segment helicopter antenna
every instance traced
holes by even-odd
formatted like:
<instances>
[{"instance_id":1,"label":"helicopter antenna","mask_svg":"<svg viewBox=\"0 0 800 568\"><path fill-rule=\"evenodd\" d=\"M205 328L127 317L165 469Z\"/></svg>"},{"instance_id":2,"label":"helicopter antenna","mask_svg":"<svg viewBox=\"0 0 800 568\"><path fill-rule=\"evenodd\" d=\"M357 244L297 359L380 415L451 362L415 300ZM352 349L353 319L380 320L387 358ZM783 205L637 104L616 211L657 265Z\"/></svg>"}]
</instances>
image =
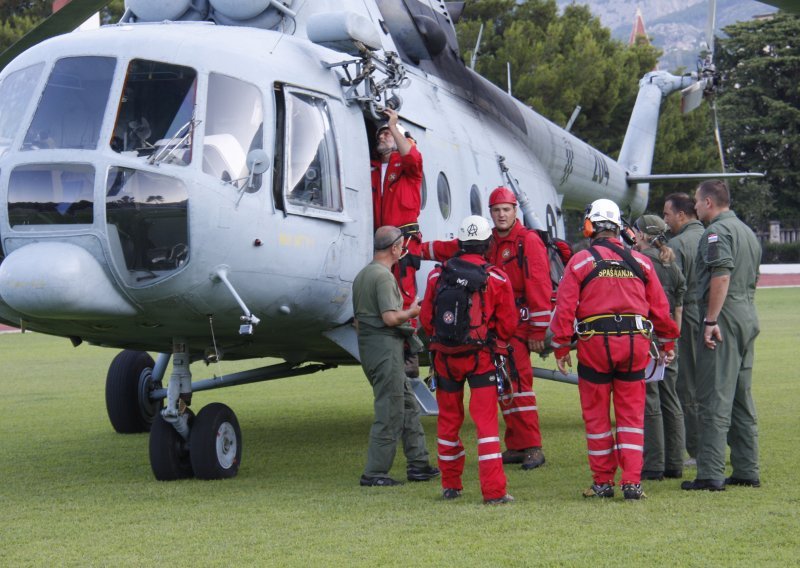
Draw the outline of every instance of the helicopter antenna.
<instances>
[{"instance_id":1,"label":"helicopter antenna","mask_svg":"<svg viewBox=\"0 0 800 568\"><path fill-rule=\"evenodd\" d=\"M484 27L484 23L481 23L476 43L471 58L470 69L474 71L476 62L478 56Z\"/></svg>"},{"instance_id":2,"label":"helicopter antenna","mask_svg":"<svg viewBox=\"0 0 800 568\"><path fill-rule=\"evenodd\" d=\"M507 91L510 96L512 95L511 69L510 62L507 62Z\"/></svg>"}]
</instances>

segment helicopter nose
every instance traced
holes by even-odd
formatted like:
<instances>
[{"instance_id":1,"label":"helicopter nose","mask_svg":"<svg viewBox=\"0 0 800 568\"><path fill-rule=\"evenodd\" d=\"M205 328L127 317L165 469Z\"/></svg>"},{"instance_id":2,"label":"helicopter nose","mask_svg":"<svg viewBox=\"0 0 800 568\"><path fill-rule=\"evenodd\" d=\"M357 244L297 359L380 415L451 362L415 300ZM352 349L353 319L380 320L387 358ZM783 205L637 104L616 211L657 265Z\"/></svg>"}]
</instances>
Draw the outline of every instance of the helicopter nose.
<instances>
[{"instance_id":1,"label":"helicopter nose","mask_svg":"<svg viewBox=\"0 0 800 568\"><path fill-rule=\"evenodd\" d=\"M53 242L40 242L24 246L10 253L0 265L0 296L9 307L28 316L58 319L87 319L101 317L131 316L136 314L135 308L116 290L98 262L87 250L73 244Z\"/></svg>"}]
</instances>

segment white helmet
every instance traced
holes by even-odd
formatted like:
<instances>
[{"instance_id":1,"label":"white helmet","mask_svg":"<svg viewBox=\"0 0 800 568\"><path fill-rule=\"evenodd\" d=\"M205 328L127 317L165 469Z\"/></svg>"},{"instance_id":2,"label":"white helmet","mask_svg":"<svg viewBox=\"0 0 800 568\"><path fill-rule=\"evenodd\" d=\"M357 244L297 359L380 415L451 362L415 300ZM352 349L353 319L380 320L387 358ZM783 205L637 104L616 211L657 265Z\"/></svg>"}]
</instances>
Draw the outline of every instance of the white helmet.
<instances>
[{"instance_id":1,"label":"white helmet","mask_svg":"<svg viewBox=\"0 0 800 568\"><path fill-rule=\"evenodd\" d=\"M476 215L472 215L465 218L460 225L458 233L458 240L461 242L479 242L488 240L492 234L492 230L488 220L483 217Z\"/></svg>"},{"instance_id":2,"label":"white helmet","mask_svg":"<svg viewBox=\"0 0 800 568\"><path fill-rule=\"evenodd\" d=\"M616 203L608 199L599 199L592 202L584 217L593 224L604 224L609 222L614 225L620 230L623 228L620 210Z\"/></svg>"}]
</instances>

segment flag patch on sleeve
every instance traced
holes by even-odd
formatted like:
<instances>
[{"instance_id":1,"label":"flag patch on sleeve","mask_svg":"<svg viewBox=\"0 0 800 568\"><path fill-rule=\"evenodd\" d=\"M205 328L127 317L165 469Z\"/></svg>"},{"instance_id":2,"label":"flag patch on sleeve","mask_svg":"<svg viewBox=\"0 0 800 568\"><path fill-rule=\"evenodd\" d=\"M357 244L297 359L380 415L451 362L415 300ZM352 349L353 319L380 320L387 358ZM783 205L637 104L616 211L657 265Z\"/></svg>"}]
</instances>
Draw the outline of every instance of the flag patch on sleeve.
<instances>
[{"instance_id":1,"label":"flag patch on sleeve","mask_svg":"<svg viewBox=\"0 0 800 568\"><path fill-rule=\"evenodd\" d=\"M709 234L708 239L708 243L714 243L718 242L718 236L719 235L711 233L713 234Z\"/></svg>"}]
</instances>

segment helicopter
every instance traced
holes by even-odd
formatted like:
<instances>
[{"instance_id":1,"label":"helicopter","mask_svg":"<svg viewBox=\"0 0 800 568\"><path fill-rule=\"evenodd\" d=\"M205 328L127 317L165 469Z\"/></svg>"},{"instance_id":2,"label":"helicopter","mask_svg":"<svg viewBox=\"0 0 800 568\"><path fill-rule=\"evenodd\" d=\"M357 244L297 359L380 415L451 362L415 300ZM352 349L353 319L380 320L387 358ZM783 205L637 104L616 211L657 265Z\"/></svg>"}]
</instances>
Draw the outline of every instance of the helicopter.
<instances>
[{"instance_id":1,"label":"helicopter","mask_svg":"<svg viewBox=\"0 0 800 568\"><path fill-rule=\"evenodd\" d=\"M463 216L487 214L488 193L498 185L509 185L518 195L525 224L555 237L564 237L563 211L602 197L612 199L633 215L646 209L649 181L667 178L650 174L661 99L677 90L708 91L714 82L702 74L675 76L659 70L645 75L618 160L612 160L475 73L460 59L454 24L464 3L430 0L128 0L120 23L44 39L35 29L28 50L16 47L0 78L0 321L38 332L120 350L107 370L106 399L109 419L118 433L149 432L149 458L156 479L234 477L242 461L242 434L234 411L222 403L208 404L195 415L190 405L193 392L313 373L359 360L351 302L351 282L371 257L373 229L369 159L384 107L397 110L425 159L420 225L425 235L452 239ZM268 358L283 362L193 382L192 363ZM76 25L104 3L75 0L45 23L53 36L62 25ZM419 271L420 290L424 290L425 269Z\"/></svg>"}]
</instances>

